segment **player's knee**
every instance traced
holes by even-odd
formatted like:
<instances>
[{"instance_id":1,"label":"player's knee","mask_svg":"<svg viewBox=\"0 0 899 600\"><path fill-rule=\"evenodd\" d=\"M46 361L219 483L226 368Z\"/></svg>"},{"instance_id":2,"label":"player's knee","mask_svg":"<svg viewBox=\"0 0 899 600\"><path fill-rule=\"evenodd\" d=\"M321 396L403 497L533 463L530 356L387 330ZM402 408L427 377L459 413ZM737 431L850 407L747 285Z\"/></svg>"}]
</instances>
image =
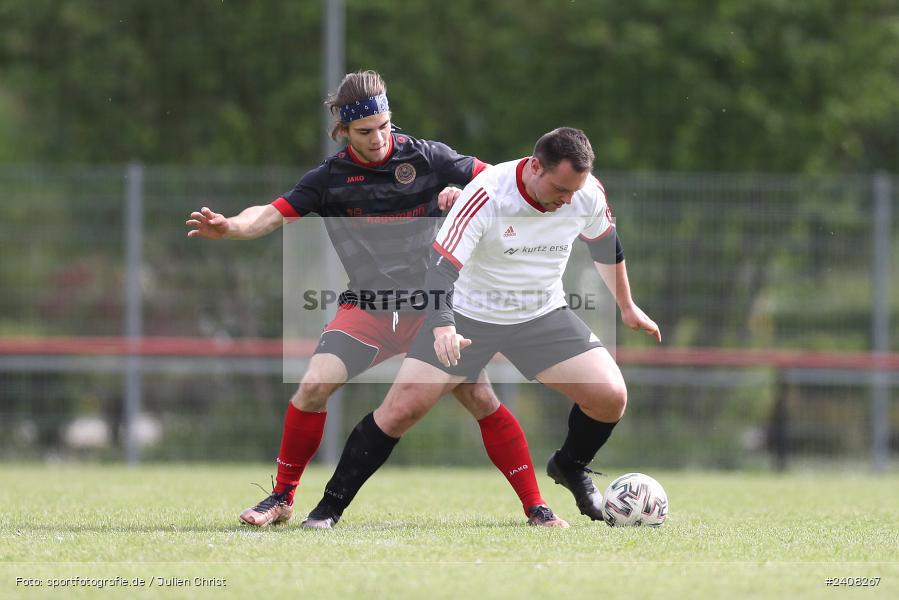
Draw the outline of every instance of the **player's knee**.
<instances>
[{"instance_id":1,"label":"player's knee","mask_svg":"<svg viewBox=\"0 0 899 600\"><path fill-rule=\"evenodd\" d=\"M416 401L416 384L395 384L390 393L396 398L400 397L401 401L386 401L379 409L385 421L389 423L392 431L405 432L421 419L428 412L429 404Z\"/></svg>"},{"instance_id":2,"label":"player's knee","mask_svg":"<svg viewBox=\"0 0 899 600\"><path fill-rule=\"evenodd\" d=\"M418 410L414 407L404 406L406 407L396 408L391 414L391 421L394 431L406 431L416 424L424 415L423 411Z\"/></svg>"},{"instance_id":3,"label":"player's knee","mask_svg":"<svg viewBox=\"0 0 899 600\"><path fill-rule=\"evenodd\" d=\"M303 411L316 412L320 412L326 410L328 398L339 386L339 384L325 381L314 372L308 371L304 376L297 391L292 398L291 401L295 407Z\"/></svg>"},{"instance_id":4,"label":"player's knee","mask_svg":"<svg viewBox=\"0 0 899 600\"><path fill-rule=\"evenodd\" d=\"M627 388L623 381L614 384L610 384L605 403L610 416L614 416L616 420L624 416L627 404Z\"/></svg>"},{"instance_id":5,"label":"player's knee","mask_svg":"<svg viewBox=\"0 0 899 600\"><path fill-rule=\"evenodd\" d=\"M590 417L601 421L612 422L619 420L625 413L627 402L627 390L624 381L613 383L607 383L594 387L589 393L582 396L578 403L583 411Z\"/></svg>"},{"instance_id":6,"label":"player's knee","mask_svg":"<svg viewBox=\"0 0 899 600\"><path fill-rule=\"evenodd\" d=\"M489 384L466 384L458 387L454 393L459 402L478 420L490 415L499 407L499 401L492 388Z\"/></svg>"},{"instance_id":7,"label":"player's knee","mask_svg":"<svg viewBox=\"0 0 899 600\"><path fill-rule=\"evenodd\" d=\"M492 388L489 384L479 383L471 386L469 392L472 402L480 406L492 406L499 402Z\"/></svg>"}]
</instances>

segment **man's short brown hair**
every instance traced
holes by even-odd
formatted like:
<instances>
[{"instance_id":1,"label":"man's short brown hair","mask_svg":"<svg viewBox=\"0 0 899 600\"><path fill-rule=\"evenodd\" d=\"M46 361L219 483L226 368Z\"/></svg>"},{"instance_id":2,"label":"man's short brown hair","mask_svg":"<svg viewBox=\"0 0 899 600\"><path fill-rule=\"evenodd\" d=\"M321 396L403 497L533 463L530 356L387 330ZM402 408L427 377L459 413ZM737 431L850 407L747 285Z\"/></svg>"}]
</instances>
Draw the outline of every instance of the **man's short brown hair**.
<instances>
[{"instance_id":1,"label":"man's short brown hair","mask_svg":"<svg viewBox=\"0 0 899 600\"><path fill-rule=\"evenodd\" d=\"M560 127L545 134L538 140L534 148L533 155L539 160L542 167L547 170L551 170L564 160L568 160L574 170L580 173L592 171L593 163L595 157L589 140L583 131L569 127Z\"/></svg>"}]
</instances>

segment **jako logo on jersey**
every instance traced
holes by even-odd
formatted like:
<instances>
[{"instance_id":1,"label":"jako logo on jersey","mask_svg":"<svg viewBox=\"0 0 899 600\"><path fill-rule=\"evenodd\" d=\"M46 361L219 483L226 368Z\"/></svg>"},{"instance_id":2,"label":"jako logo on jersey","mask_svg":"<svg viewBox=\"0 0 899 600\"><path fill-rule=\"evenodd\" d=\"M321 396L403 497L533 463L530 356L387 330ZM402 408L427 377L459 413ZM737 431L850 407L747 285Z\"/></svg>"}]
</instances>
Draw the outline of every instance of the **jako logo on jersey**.
<instances>
[{"instance_id":1,"label":"jako logo on jersey","mask_svg":"<svg viewBox=\"0 0 899 600\"><path fill-rule=\"evenodd\" d=\"M346 181L347 183L351 183L364 182L365 180L365 176L363 175L357 175L355 176L349 176Z\"/></svg>"},{"instance_id":2,"label":"jako logo on jersey","mask_svg":"<svg viewBox=\"0 0 899 600\"><path fill-rule=\"evenodd\" d=\"M510 471L509 474L510 477L516 474L524 471L528 469L529 468L527 464L524 464Z\"/></svg>"},{"instance_id":3,"label":"jako logo on jersey","mask_svg":"<svg viewBox=\"0 0 899 600\"><path fill-rule=\"evenodd\" d=\"M510 225L504 232L502 237L505 238L511 238L516 236L516 233L513 227Z\"/></svg>"},{"instance_id":4,"label":"jako logo on jersey","mask_svg":"<svg viewBox=\"0 0 899 600\"><path fill-rule=\"evenodd\" d=\"M416 179L416 170L410 163L402 163L395 168L395 178L398 183L405 185L410 183Z\"/></svg>"}]
</instances>

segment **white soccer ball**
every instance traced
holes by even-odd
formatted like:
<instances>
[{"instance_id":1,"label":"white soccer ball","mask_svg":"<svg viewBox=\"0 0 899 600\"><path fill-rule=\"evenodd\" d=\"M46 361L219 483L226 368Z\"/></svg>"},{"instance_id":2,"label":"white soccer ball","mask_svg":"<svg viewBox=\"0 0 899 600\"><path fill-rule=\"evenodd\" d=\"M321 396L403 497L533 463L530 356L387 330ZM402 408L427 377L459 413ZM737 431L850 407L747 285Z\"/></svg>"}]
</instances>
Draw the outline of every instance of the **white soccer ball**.
<instances>
[{"instance_id":1,"label":"white soccer ball","mask_svg":"<svg viewBox=\"0 0 899 600\"><path fill-rule=\"evenodd\" d=\"M610 526L641 526L660 527L665 521L668 514L668 501L666 492L658 481L642 473L628 473L617 478L608 486L603 497L602 510L605 521Z\"/></svg>"}]
</instances>

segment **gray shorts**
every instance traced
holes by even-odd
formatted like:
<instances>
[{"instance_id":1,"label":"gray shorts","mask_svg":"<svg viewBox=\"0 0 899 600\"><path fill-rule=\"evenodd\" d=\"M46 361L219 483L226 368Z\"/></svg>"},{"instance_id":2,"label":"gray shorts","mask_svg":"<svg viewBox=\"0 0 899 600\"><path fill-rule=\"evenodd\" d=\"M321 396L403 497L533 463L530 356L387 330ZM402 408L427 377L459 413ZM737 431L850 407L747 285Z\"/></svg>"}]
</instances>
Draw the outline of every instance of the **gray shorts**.
<instances>
[{"instance_id":1,"label":"gray shorts","mask_svg":"<svg viewBox=\"0 0 899 600\"><path fill-rule=\"evenodd\" d=\"M575 356L602 345L586 324L567 307L561 307L531 321L508 325L499 325L473 320L454 312L457 332L472 341L471 345L461 351L461 358L457 366L445 367L438 361L434 348L434 338L431 328L422 327L406 356L426 362L449 374L466 377L471 381L476 381L478 375L497 352L502 353L527 379L532 380L542 371Z\"/></svg>"}]
</instances>

